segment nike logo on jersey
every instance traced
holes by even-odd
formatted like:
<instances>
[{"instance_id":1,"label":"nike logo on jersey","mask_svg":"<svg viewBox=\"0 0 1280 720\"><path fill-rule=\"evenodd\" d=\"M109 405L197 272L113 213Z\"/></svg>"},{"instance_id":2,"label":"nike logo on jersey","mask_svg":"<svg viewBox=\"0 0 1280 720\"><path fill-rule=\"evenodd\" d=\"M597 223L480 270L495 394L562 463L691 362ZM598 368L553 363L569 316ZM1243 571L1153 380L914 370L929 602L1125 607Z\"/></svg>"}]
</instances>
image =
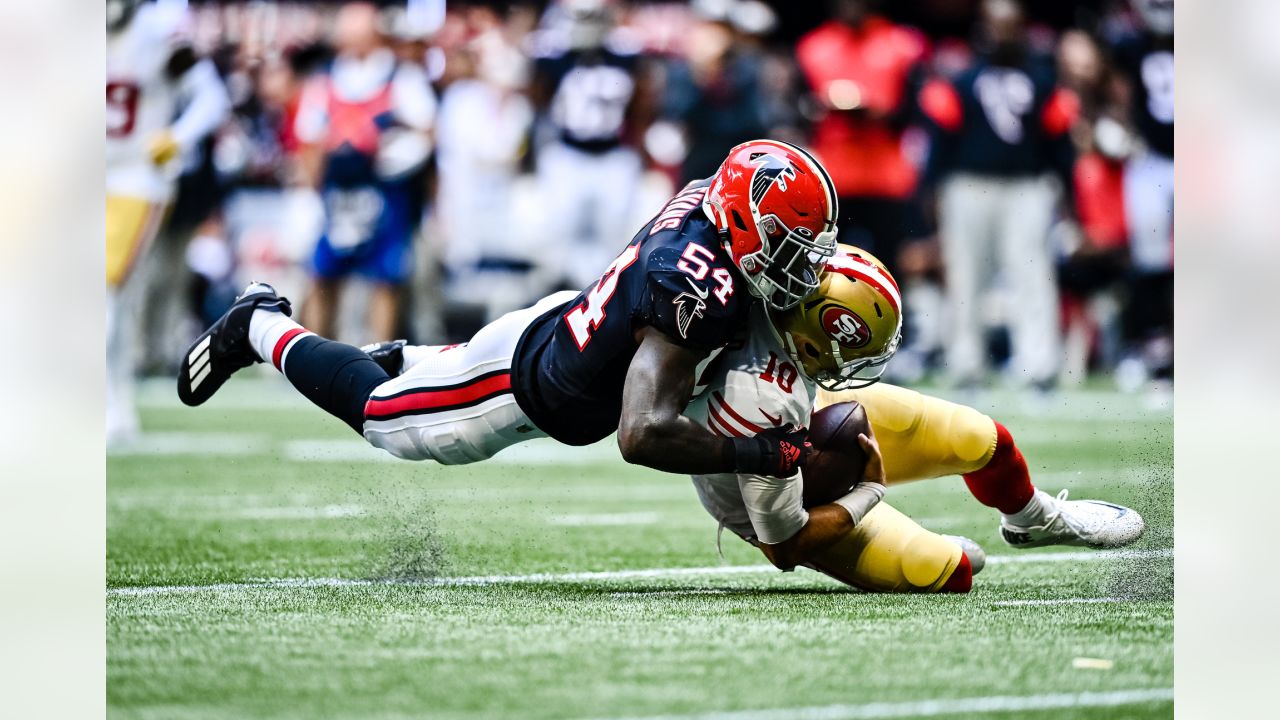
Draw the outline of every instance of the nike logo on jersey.
<instances>
[{"instance_id":1,"label":"nike logo on jersey","mask_svg":"<svg viewBox=\"0 0 1280 720\"><path fill-rule=\"evenodd\" d=\"M758 410L762 416L772 423L773 426L778 427L782 425L783 418L781 416L775 417L769 414L759 407Z\"/></svg>"},{"instance_id":2,"label":"nike logo on jersey","mask_svg":"<svg viewBox=\"0 0 1280 720\"><path fill-rule=\"evenodd\" d=\"M709 296L709 291L706 289L701 287L691 278L686 278L694 293L699 299L704 300Z\"/></svg>"}]
</instances>

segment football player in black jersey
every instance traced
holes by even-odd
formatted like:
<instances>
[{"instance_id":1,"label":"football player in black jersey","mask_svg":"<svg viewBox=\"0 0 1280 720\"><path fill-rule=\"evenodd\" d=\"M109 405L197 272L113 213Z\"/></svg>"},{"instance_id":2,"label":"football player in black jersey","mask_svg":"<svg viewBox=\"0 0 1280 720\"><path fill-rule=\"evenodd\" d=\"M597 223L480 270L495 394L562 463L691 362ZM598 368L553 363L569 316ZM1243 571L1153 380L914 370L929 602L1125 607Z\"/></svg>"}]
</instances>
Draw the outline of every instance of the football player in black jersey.
<instances>
[{"instance_id":1,"label":"football player in black jersey","mask_svg":"<svg viewBox=\"0 0 1280 720\"><path fill-rule=\"evenodd\" d=\"M749 438L719 437L683 415L701 372L722 349L745 336L750 303L763 302L775 309L793 308L818 287L817 266L835 250L836 199L827 173L809 153L786 143L760 139L734 147L714 177L689 184L634 236L596 282L581 292L559 292L526 309L509 313L480 330L468 343L445 347L400 346L376 359L360 349L315 336L290 319L291 306L268 285L251 283L231 309L190 347L178 380L179 397L188 405L201 405L237 370L257 362L272 362L305 397L345 422L368 441L400 458L458 464L482 460L521 440L547 435L568 445L588 445L616 432L626 461L682 474L740 472L785 477L797 472L809 452L802 428L776 428Z\"/></svg>"},{"instance_id":2,"label":"football player in black jersey","mask_svg":"<svg viewBox=\"0 0 1280 720\"><path fill-rule=\"evenodd\" d=\"M541 204L547 209L541 253L544 263L560 273L565 284L556 283L556 287L582 287L595 280L612 259L619 239L633 229L633 204L644 170L639 148L641 131L651 123L656 105L652 74L641 43L627 30L616 25L617 5L609 0L560 0L549 6L541 29L529 38L533 60L530 94L548 137L540 130L535 156Z\"/></svg>"}]
</instances>

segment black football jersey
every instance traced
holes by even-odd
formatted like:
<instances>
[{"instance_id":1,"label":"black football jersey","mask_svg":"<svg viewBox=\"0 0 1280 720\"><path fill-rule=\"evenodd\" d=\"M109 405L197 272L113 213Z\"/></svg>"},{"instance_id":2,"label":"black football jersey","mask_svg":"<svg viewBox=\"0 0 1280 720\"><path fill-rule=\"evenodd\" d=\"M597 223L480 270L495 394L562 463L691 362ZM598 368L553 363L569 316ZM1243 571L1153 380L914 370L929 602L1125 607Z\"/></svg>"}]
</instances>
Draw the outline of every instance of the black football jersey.
<instances>
[{"instance_id":1,"label":"black football jersey","mask_svg":"<svg viewBox=\"0 0 1280 720\"><path fill-rule=\"evenodd\" d=\"M693 182L673 198L651 222L643 227L595 283L567 303L550 310L531 323L517 345L513 360L512 381L514 398L536 426L554 438L569 445L584 445L603 439L617 429L621 413L623 386L638 345L634 335L641 327L656 327L675 343L695 350L716 351L745 335L752 301L713 226L700 208L710 181Z\"/></svg>"},{"instance_id":2,"label":"black football jersey","mask_svg":"<svg viewBox=\"0 0 1280 720\"><path fill-rule=\"evenodd\" d=\"M1132 122L1150 149L1171 158L1174 153L1174 58L1172 48L1160 47L1149 35L1133 35L1116 42L1114 52L1117 63L1128 77L1132 91Z\"/></svg>"},{"instance_id":3,"label":"black football jersey","mask_svg":"<svg viewBox=\"0 0 1280 720\"><path fill-rule=\"evenodd\" d=\"M993 64L984 59L956 77L952 83L963 108L963 124L956 134L941 138L929 161L945 166L935 172L951 170L998 176L1019 176L1036 175L1052 168L1057 160L1057 139L1045 135L1041 120L1046 105L1055 89L1056 80L1051 61L1033 54L1017 67Z\"/></svg>"},{"instance_id":4,"label":"black football jersey","mask_svg":"<svg viewBox=\"0 0 1280 720\"><path fill-rule=\"evenodd\" d=\"M601 152L620 145L625 129L626 112L636 90L635 76L639 56L609 47L588 51L570 50L538 58L535 65L536 71L553 91L549 117L563 142L589 152Z\"/></svg>"}]
</instances>

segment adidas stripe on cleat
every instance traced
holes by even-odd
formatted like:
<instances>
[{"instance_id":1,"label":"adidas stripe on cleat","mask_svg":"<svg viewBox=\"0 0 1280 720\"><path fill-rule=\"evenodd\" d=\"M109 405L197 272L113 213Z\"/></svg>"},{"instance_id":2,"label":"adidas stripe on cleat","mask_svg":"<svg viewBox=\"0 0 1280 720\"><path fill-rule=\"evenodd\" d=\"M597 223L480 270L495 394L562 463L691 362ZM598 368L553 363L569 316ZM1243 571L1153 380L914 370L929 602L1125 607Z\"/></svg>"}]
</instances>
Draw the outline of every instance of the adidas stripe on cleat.
<instances>
[{"instance_id":1,"label":"adidas stripe on cleat","mask_svg":"<svg viewBox=\"0 0 1280 720\"><path fill-rule=\"evenodd\" d=\"M207 401L233 373L260 361L249 343L249 324L254 310L259 308L276 311L291 317L291 306L288 300L279 296L269 284L253 282L236 299L231 308L193 343L184 356L177 383L179 399L186 405L197 406Z\"/></svg>"}]
</instances>

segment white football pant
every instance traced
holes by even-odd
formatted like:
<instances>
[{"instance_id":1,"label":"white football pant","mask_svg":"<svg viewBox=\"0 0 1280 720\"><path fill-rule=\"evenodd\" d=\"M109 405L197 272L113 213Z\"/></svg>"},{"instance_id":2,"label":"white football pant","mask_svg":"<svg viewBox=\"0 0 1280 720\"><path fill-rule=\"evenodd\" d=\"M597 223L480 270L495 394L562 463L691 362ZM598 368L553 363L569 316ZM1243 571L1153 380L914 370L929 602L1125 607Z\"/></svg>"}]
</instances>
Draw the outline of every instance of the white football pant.
<instances>
[{"instance_id":1,"label":"white football pant","mask_svg":"<svg viewBox=\"0 0 1280 720\"><path fill-rule=\"evenodd\" d=\"M458 345L431 347L412 346L405 349L405 367L401 375L387 381L373 391L366 406L363 434L367 441L403 460L434 460L444 465L464 464L488 459L506 447L532 438L545 437L520 408L511 392L511 370L515 346L530 323L549 309L572 299L577 293L566 290L544 298L532 307L505 314L480 330L469 342Z\"/></svg>"}]
</instances>

